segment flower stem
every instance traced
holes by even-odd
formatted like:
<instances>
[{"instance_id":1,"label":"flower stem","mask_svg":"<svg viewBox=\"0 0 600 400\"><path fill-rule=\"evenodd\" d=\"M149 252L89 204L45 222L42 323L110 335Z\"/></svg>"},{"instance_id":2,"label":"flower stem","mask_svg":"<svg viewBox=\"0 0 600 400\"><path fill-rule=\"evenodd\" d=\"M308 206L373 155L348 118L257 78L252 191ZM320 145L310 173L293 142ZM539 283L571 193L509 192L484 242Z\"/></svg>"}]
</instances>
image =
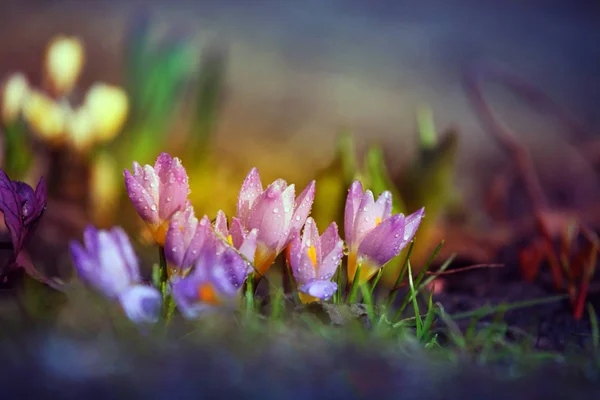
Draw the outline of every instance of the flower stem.
<instances>
[{"instance_id":1,"label":"flower stem","mask_svg":"<svg viewBox=\"0 0 600 400\"><path fill-rule=\"evenodd\" d=\"M172 302L172 298L168 293L167 286L169 278L168 273L168 268L164 250L165 247L159 246L159 266L160 286L159 288L162 295L162 314L165 321L165 326L167 326L170 320L170 318L173 312Z\"/></svg>"}]
</instances>

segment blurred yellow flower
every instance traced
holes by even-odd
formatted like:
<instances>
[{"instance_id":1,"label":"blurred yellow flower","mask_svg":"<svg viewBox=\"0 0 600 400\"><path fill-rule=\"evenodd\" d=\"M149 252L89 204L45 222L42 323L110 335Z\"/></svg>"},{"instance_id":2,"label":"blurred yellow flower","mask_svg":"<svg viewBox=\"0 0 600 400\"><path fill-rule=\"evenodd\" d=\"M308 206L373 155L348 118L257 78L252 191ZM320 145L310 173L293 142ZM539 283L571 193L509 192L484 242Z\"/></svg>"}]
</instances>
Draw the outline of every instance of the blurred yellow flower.
<instances>
[{"instance_id":1,"label":"blurred yellow flower","mask_svg":"<svg viewBox=\"0 0 600 400\"><path fill-rule=\"evenodd\" d=\"M46 140L55 142L64 138L67 115L67 109L62 105L58 103L41 91L33 89L26 98L23 105L23 115L24 119L33 132L40 137Z\"/></svg>"},{"instance_id":2,"label":"blurred yellow flower","mask_svg":"<svg viewBox=\"0 0 600 400\"><path fill-rule=\"evenodd\" d=\"M122 182L115 159L107 153L102 152L97 155L93 162L91 170L90 189L91 194L90 199L93 220L99 224L104 224L109 221L111 217L115 215L115 208L117 205L121 191Z\"/></svg>"},{"instance_id":3,"label":"blurred yellow flower","mask_svg":"<svg viewBox=\"0 0 600 400\"><path fill-rule=\"evenodd\" d=\"M66 125L66 135L70 143L77 149L81 151L88 149L94 143L95 135L95 130L94 121L88 108L84 106L74 110L69 110Z\"/></svg>"},{"instance_id":4,"label":"blurred yellow flower","mask_svg":"<svg viewBox=\"0 0 600 400\"><path fill-rule=\"evenodd\" d=\"M112 140L119 132L126 120L128 113L128 98L126 93L121 87L100 83L95 83L87 92L84 102L84 106L89 111L94 127L95 142L103 142Z\"/></svg>"},{"instance_id":5,"label":"blurred yellow flower","mask_svg":"<svg viewBox=\"0 0 600 400\"><path fill-rule=\"evenodd\" d=\"M47 46L44 64L44 71L47 84L55 96L64 96L69 94L74 87L81 73L85 59L84 46L80 39L73 37L69 37L61 35L53 38Z\"/></svg>"},{"instance_id":6,"label":"blurred yellow flower","mask_svg":"<svg viewBox=\"0 0 600 400\"><path fill-rule=\"evenodd\" d=\"M1 95L2 119L3 123L7 125L12 124L20 115L26 98L30 92L29 84L24 74L20 73L14 73L8 77L3 86Z\"/></svg>"}]
</instances>

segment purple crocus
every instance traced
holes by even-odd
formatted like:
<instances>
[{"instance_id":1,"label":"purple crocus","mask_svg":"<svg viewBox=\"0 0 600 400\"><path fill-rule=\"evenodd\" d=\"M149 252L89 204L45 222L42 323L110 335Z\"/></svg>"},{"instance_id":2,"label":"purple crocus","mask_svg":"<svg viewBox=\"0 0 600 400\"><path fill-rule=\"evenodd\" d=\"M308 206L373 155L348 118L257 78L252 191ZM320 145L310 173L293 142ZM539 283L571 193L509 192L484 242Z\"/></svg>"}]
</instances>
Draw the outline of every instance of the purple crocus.
<instances>
[{"instance_id":1,"label":"purple crocus","mask_svg":"<svg viewBox=\"0 0 600 400\"><path fill-rule=\"evenodd\" d=\"M133 174L128 170L124 171L127 193L137 212L148 225L155 240L160 246L164 245L166 234L170 220L175 213L185 209L187 205L187 197L190 190L186 171L177 157L173 158L168 153L160 153L153 167L149 165L141 166L137 162L133 162Z\"/></svg>"},{"instance_id":2,"label":"purple crocus","mask_svg":"<svg viewBox=\"0 0 600 400\"><path fill-rule=\"evenodd\" d=\"M376 201L371 190L364 191L359 180L352 182L346 201L344 227L346 243L349 251L348 258L348 278L350 282L354 281L357 268L360 264L360 272L359 281L363 282L368 280L384 265L400 253L405 246L411 242L424 215L423 208L406 217L402 214L391 215L392 209L392 197L390 192L386 191L382 193Z\"/></svg>"},{"instance_id":3,"label":"purple crocus","mask_svg":"<svg viewBox=\"0 0 600 400\"><path fill-rule=\"evenodd\" d=\"M74 240L70 244L71 256L80 279L109 299L119 301L129 319L137 323L158 321L161 305L161 294L153 287L140 284L140 275L138 261L127 235L121 227L115 227L110 230L99 230L89 225L84 231L83 240L84 246Z\"/></svg>"},{"instance_id":4,"label":"purple crocus","mask_svg":"<svg viewBox=\"0 0 600 400\"><path fill-rule=\"evenodd\" d=\"M258 229L257 244L254 260L255 268L261 275L265 273L279 254L287 247L294 235L300 231L310 212L315 197L315 181L311 181L296 199L295 194L295 188L294 184L288 185L284 179L277 179L264 190L261 181L258 170L254 167L244 180L238 197L237 210L237 216L246 231Z\"/></svg>"},{"instance_id":5,"label":"purple crocus","mask_svg":"<svg viewBox=\"0 0 600 400\"><path fill-rule=\"evenodd\" d=\"M200 254L200 251L204 242L209 235L213 235L211 223L208 217L204 216L200 221L196 218L193 207L189 204L185 210L176 212L171 219L166 235L164 250L166 259L170 267L170 271L175 272L179 275L184 275L196 262Z\"/></svg>"},{"instance_id":6,"label":"purple crocus","mask_svg":"<svg viewBox=\"0 0 600 400\"><path fill-rule=\"evenodd\" d=\"M233 306L239 298L242 286L252 269L251 265L231 247L225 247L222 251L218 251L218 239L213 236L212 240L206 240L203 245L197 261L190 273L184 278L175 281L172 285L172 291L176 304L185 318L192 319L221 307Z\"/></svg>"},{"instance_id":7,"label":"purple crocus","mask_svg":"<svg viewBox=\"0 0 600 400\"><path fill-rule=\"evenodd\" d=\"M302 237L296 234L290 245L289 260L293 275L298 285L299 296L303 303L308 303L320 300L328 300L337 289L337 284L331 281L334 274L340 263L343 253L343 242L339 236L336 222L331 223L320 237L315 221L309 216L304 226Z\"/></svg>"},{"instance_id":8,"label":"purple crocus","mask_svg":"<svg viewBox=\"0 0 600 400\"><path fill-rule=\"evenodd\" d=\"M35 190L26 183L18 181L11 181L4 171L0 170L0 210L4 215L4 222L10 233L13 251L13 255L9 260L8 265L13 263L24 246L29 236L34 230L46 207L46 186L43 177L39 180Z\"/></svg>"},{"instance_id":9,"label":"purple crocus","mask_svg":"<svg viewBox=\"0 0 600 400\"><path fill-rule=\"evenodd\" d=\"M225 214L222 210L218 210L215 222L215 232L227 240L228 243L240 252L243 256L247 258L249 262L254 263L254 259L256 251L258 231L257 229L252 229L248 234L238 218L233 217L230 227L228 227L227 218Z\"/></svg>"}]
</instances>

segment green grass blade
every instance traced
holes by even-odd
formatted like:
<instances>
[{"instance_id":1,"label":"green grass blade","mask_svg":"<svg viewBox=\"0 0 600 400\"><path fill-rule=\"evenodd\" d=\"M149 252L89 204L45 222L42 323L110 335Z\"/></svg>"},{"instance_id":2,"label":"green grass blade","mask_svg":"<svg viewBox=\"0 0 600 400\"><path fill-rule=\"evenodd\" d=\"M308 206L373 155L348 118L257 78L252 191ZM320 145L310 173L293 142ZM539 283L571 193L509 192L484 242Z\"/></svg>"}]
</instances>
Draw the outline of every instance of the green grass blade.
<instances>
[{"instance_id":1,"label":"green grass blade","mask_svg":"<svg viewBox=\"0 0 600 400\"><path fill-rule=\"evenodd\" d=\"M407 254L403 263L397 279L394 285L394 288L397 288L401 283L404 278L408 264L408 262L412 254L413 249L415 244L415 239L410 244ZM390 292L388 303L386 306L391 307L397 296L397 292L398 291L394 290Z\"/></svg>"},{"instance_id":2,"label":"green grass blade","mask_svg":"<svg viewBox=\"0 0 600 400\"><path fill-rule=\"evenodd\" d=\"M408 265L408 275L410 291L410 295L414 309L417 337L421 338L423 334L423 322L421 319L418 302L417 295L414 284L412 274L412 269L409 260Z\"/></svg>"},{"instance_id":3,"label":"green grass blade","mask_svg":"<svg viewBox=\"0 0 600 400\"><path fill-rule=\"evenodd\" d=\"M450 315L446 313L444 308L440 303L436 303L437 305L437 312L440 317L445 323L448 329L448 333L450 338L458 347L462 349L466 348L466 341L460 329L456 323Z\"/></svg>"},{"instance_id":4,"label":"green grass blade","mask_svg":"<svg viewBox=\"0 0 600 400\"><path fill-rule=\"evenodd\" d=\"M349 304L353 304L356 300L358 290L360 273L361 265L360 267L360 263L357 267L355 275L351 285L347 301L348 301Z\"/></svg>"},{"instance_id":5,"label":"green grass blade","mask_svg":"<svg viewBox=\"0 0 600 400\"><path fill-rule=\"evenodd\" d=\"M337 271L337 276L336 278L337 288L334 299L334 304L340 304L342 300L342 271L341 265L339 265Z\"/></svg>"}]
</instances>

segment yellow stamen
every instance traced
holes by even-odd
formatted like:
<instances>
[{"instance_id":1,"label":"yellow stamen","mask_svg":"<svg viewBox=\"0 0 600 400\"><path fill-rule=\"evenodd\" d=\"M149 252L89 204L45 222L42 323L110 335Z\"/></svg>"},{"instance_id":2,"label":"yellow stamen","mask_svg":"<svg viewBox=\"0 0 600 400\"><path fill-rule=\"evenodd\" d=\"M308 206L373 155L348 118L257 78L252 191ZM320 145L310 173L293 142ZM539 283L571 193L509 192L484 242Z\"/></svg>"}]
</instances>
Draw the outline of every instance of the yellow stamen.
<instances>
[{"instance_id":1,"label":"yellow stamen","mask_svg":"<svg viewBox=\"0 0 600 400\"><path fill-rule=\"evenodd\" d=\"M316 250L314 246L310 246L307 252L309 257L312 262L314 268L316 269L317 267L317 255Z\"/></svg>"},{"instance_id":2,"label":"yellow stamen","mask_svg":"<svg viewBox=\"0 0 600 400\"><path fill-rule=\"evenodd\" d=\"M231 235L228 235L227 238L228 243L232 246L233 246L233 239Z\"/></svg>"},{"instance_id":3,"label":"yellow stamen","mask_svg":"<svg viewBox=\"0 0 600 400\"><path fill-rule=\"evenodd\" d=\"M354 281L358 267L359 262L360 264L360 271L357 283L362 283L366 282L370 279L378 272L379 266L373 264L367 260L362 259L357 261L357 254L355 251L349 253L348 258L348 280L350 283Z\"/></svg>"},{"instance_id":4,"label":"yellow stamen","mask_svg":"<svg viewBox=\"0 0 600 400\"><path fill-rule=\"evenodd\" d=\"M316 302L320 301L320 299L316 297L300 292L298 292L299 297L300 299L303 304L307 304Z\"/></svg>"},{"instance_id":5,"label":"yellow stamen","mask_svg":"<svg viewBox=\"0 0 600 400\"><path fill-rule=\"evenodd\" d=\"M198 288L198 298L204 302L215 305L219 305L219 301L213 287L210 283L203 283Z\"/></svg>"},{"instance_id":6,"label":"yellow stamen","mask_svg":"<svg viewBox=\"0 0 600 400\"><path fill-rule=\"evenodd\" d=\"M381 218L379 217L377 217L376 220L376 226L378 226L381 222Z\"/></svg>"}]
</instances>

